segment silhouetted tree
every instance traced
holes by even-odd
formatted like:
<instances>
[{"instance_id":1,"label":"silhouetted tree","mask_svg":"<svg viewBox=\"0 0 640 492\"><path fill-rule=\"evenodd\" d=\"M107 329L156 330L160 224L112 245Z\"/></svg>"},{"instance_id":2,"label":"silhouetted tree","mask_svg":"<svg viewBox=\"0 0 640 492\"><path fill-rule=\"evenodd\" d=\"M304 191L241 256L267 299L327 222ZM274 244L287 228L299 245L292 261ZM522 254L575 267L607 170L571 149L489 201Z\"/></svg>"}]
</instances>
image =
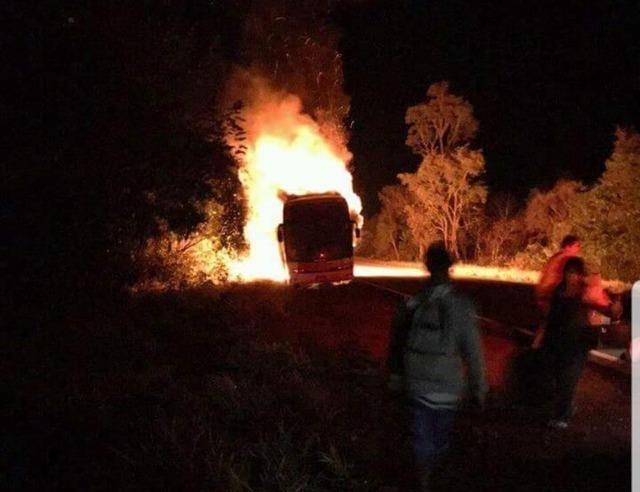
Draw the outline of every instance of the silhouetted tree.
<instances>
[{"instance_id":1,"label":"silhouetted tree","mask_svg":"<svg viewBox=\"0 0 640 492\"><path fill-rule=\"evenodd\" d=\"M25 2L8 9L15 36L11 36L16 65L7 68L7 74L15 80L3 111L17 138L7 147L7 195L14 233L11 247L18 273L15 278L47 296L70 294L79 286L117 289L135 277L136 251L165 224L177 234L185 235L197 228L205 216L198 203L219 193L210 184L212 180L233 181L232 163L225 145L215 134L214 102L229 68L237 21L243 12L205 1L148 2L127 5L108 2Z\"/></svg>"},{"instance_id":2,"label":"silhouetted tree","mask_svg":"<svg viewBox=\"0 0 640 492\"><path fill-rule=\"evenodd\" d=\"M478 128L478 124L473 114L473 109L470 103L461 97L450 94L448 82L442 81L431 85L427 91L427 102L413 106L407 109L405 121L409 127L406 143L416 154L423 156L433 152L444 154L452 152L456 147L466 144L474 138Z\"/></svg>"}]
</instances>

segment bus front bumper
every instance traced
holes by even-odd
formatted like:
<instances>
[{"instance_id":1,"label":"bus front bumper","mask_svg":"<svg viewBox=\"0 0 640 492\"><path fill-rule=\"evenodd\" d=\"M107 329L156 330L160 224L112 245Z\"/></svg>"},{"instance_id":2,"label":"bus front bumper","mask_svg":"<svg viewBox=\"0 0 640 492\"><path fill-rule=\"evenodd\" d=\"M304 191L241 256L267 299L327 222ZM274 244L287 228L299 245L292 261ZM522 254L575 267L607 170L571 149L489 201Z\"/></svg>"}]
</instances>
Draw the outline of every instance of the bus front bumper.
<instances>
[{"instance_id":1,"label":"bus front bumper","mask_svg":"<svg viewBox=\"0 0 640 492\"><path fill-rule=\"evenodd\" d=\"M353 261L338 261L311 264L297 263L292 263L288 265L290 280L290 284L303 284L326 283L349 281L353 279Z\"/></svg>"}]
</instances>

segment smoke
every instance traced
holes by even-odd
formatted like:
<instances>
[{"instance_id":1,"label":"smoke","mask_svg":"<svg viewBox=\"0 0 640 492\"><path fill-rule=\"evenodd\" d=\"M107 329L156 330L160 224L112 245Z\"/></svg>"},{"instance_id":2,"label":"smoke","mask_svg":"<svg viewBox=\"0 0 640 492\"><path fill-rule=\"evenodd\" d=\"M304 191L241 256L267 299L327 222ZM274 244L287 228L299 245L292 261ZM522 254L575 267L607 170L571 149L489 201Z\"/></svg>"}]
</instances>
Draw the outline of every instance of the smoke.
<instances>
[{"instance_id":1,"label":"smoke","mask_svg":"<svg viewBox=\"0 0 640 492\"><path fill-rule=\"evenodd\" d=\"M322 108L314 108L314 112L319 116L320 121L313 118L306 112L301 98L282 89L277 89L258 69L249 69L237 68L229 79L222 100L223 111L234 106L241 108L239 112L241 117L240 125L244 132L245 139L239 140L233 135L228 135L228 143L235 148L256 141L261 134L277 135L286 140L294 139L300 127L311 128L325 139L336 156L346 163L350 162L353 156L346 147L346 134L341 122L330 116L328 111Z\"/></svg>"}]
</instances>

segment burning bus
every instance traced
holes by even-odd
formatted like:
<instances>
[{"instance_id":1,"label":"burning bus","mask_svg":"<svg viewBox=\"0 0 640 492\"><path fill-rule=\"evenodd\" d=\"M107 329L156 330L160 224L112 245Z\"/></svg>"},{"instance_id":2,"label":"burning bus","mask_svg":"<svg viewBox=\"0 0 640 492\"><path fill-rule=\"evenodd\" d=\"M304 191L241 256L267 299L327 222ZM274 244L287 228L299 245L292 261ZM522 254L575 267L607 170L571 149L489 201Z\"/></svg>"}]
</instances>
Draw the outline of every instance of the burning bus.
<instances>
[{"instance_id":1,"label":"burning bus","mask_svg":"<svg viewBox=\"0 0 640 492\"><path fill-rule=\"evenodd\" d=\"M353 279L353 264L354 238L359 237L359 229L351 218L347 201L337 193L322 193L287 197L284 203L283 216L283 223L278 226L277 233L284 261L292 284L305 284L346 281Z\"/></svg>"}]
</instances>

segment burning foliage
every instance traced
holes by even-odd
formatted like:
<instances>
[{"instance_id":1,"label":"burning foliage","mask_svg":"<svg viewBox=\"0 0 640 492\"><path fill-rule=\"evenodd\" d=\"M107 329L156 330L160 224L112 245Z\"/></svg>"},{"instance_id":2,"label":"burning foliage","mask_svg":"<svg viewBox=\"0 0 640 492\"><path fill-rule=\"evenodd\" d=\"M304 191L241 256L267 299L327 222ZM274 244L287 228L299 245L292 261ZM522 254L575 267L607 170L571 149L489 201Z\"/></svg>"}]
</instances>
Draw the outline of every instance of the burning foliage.
<instances>
[{"instance_id":1,"label":"burning foliage","mask_svg":"<svg viewBox=\"0 0 640 492\"><path fill-rule=\"evenodd\" d=\"M138 259L142 269L139 282L135 287L139 290L151 290L176 289L209 281L216 283L227 280L229 273L228 266L234 254L232 248L224 244L223 223L224 206L212 200L199 205L205 218L195 231L185 236L171 230L166 221L160 220L159 226L161 234L147 240Z\"/></svg>"},{"instance_id":2,"label":"burning foliage","mask_svg":"<svg viewBox=\"0 0 640 492\"><path fill-rule=\"evenodd\" d=\"M354 194L348 164L352 157L346 148L348 136L343 123L349 110L349 98L343 91L342 57L338 50L339 33L333 24L335 11L342 2L335 1L292 3L278 0L247 4L239 46L240 59L220 87L224 89L217 99L223 137L236 164L234 175L243 189L209 203L199 204L202 209L220 207L224 216L230 207L238 210L229 222L204 213L201 226L185 235L176 235L169 227L158 238L147 241L142 257L146 264L159 265L158 285L172 286L210 281L266 279L281 281L287 278L276 237L276 227L282 220L283 197L287 195L334 191L344 196L349 204L353 219L362 225L360 198ZM224 230L228 223L234 224L231 231Z\"/></svg>"},{"instance_id":3,"label":"burning foliage","mask_svg":"<svg viewBox=\"0 0 640 492\"><path fill-rule=\"evenodd\" d=\"M277 226L282 222L283 203L288 195L302 195L310 193L337 192L347 200L352 217L358 224L362 223L360 198L353 192L352 179L348 166L351 156L340 139L332 140L328 138L319 124L303 111L301 99L296 96L275 90L262 78L240 71L237 77L230 81L231 95L239 89L243 96L241 103L234 104L225 121L225 137L238 166L237 174L243 193L199 204L204 219L198 228L186 236L179 236L163 223L163 234L147 242L143 255L144 263L151 267L147 273L145 287L174 287L211 281L268 279L283 282L287 277L276 233ZM228 221L222 220L226 209L241 203L246 221L243 230L243 241L225 241L229 234L224 229ZM328 133L335 135L335 127L330 127Z\"/></svg>"}]
</instances>

